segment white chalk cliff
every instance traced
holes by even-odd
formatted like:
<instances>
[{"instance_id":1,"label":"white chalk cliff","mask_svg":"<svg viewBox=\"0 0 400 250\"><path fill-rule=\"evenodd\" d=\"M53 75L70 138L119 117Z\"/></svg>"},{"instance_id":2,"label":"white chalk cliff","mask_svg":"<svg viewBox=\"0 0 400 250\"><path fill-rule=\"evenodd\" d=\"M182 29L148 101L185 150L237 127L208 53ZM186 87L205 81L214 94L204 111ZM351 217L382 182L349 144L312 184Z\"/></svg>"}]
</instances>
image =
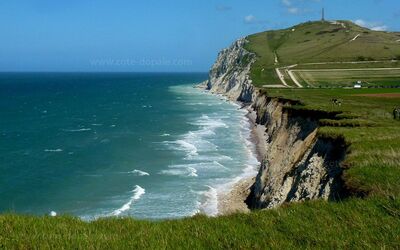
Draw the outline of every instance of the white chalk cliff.
<instances>
[{"instance_id":1,"label":"white chalk cliff","mask_svg":"<svg viewBox=\"0 0 400 250\"><path fill-rule=\"evenodd\" d=\"M295 102L276 98L271 98L264 92L253 86L250 77L251 64L256 60L256 56L245 49L246 39L240 39L232 44L229 48L222 50L210 71L208 80L202 84L213 93L223 94L232 100L250 103L251 107L257 114L257 124L265 125L266 142L263 150L265 155L249 197L246 202L250 208L270 208L278 206L285 202L292 202L316 199L334 199L342 194L341 177L342 170L340 164L345 157L346 143L342 138L321 138L318 134L318 119L327 118L332 114L304 110L300 112L290 108Z\"/></svg>"}]
</instances>

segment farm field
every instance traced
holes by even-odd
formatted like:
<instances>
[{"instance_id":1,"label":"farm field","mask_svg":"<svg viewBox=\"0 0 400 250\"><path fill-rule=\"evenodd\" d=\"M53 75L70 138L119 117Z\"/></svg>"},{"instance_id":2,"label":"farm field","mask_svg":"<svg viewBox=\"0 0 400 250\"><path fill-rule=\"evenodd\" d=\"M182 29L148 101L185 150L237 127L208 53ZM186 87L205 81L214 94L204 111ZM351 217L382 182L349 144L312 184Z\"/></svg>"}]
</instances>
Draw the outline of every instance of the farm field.
<instances>
[{"instance_id":1,"label":"farm field","mask_svg":"<svg viewBox=\"0 0 400 250\"><path fill-rule=\"evenodd\" d=\"M331 69L309 70L294 70L292 71L297 79L305 86L316 87L352 87L357 81L361 81L363 87L390 86L400 86L400 68L370 68L368 69Z\"/></svg>"}]
</instances>

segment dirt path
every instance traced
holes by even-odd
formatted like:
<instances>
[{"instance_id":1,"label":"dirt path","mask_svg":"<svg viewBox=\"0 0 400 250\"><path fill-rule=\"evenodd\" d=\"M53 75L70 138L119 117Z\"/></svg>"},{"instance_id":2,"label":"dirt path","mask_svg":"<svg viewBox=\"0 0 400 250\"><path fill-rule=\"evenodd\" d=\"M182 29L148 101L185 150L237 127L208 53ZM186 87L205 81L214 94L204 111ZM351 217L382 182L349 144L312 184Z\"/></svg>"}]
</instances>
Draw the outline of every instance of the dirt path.
<instances>
[{"instance_id":1,"label":"dirt path","mask_svg":"<svg viewBox=\"0 0 400 250\"><path fill-rule=\"evenodd\" d=\"M292 80L299 88L303 88L303 86L299 83L297 79L294 75L292 70L288 70L288 74Z\"/></svg>"},{"instance_id":2,"label":"dirt path","mask_svg":"<svg viewBox=\"0 0 400 250\"><path fill-rule=\"evenodd\" d=\"M350 39L350 42L355 41L359 36L360 38L361 34L357 34L351 41Z\"/></svg>"},{"instance_id":3,"label":"dirt path","mask_svg":"<svg viewBox=\"0 0 400 250\"><path fill-rule=\"evenodd\" d=\"M279 68L277 68L275 69L276 73L284 86L289 87L289 86L286 82L282 73L281 73Z\"/></svg>"}]
</instances>

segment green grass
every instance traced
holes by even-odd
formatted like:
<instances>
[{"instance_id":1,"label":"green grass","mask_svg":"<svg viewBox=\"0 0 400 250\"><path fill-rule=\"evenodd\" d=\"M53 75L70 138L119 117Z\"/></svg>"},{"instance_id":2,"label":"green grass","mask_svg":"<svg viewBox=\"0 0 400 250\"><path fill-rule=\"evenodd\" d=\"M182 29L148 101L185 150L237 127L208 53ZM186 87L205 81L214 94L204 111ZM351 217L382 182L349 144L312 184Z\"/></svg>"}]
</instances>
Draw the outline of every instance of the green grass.
<instances>
[{"instance_id":1,"label":"green grass","mask_svg":"<svg viewBox=\"0 0 400 250\"><path fill-rule=\"evenodd\" d=\"M399 39L397 33L391 33L374 31L363 28L347 21L339 21L345 25L343 28L340 24L333 24L329 22L311 22L305 23L286 29L274 31L267 31L248 36L247 39L249 42L246 46L247 50L256 54L257 59L252 68L250 76L256 86L260 86L274 84L281 84L273 69L280 67L298 64L328 62L350 62L364 60L391 60L396 58L400 58L400 43L395 41ZM275 52L279 60L279 64L275 65ZM357 34L362 34L354 41L350 42Z\"/></svg>"},{"instance_id":2,"label":"green grass","mask_svg":"<svg viewBox=\"0 0 400 250\"><path fill-rule=\"evenodd\" d=\"M344 165L344 182L348 189L355 194L364 194L364 199L353 196L339 202L310 201L299 203L286 204L279 208L265 211L255 211L248 214L237 214L215 218L200 216L179 220L147 221L130 218L110 218L89 222L85 222L71 216L42 217L8 214L0 215L0 248L39 249L75 249L79 248L98 249L279 249L327 248L368 249L400 249L400 121L395 121L392 116L392 109L400 104L400 98L383 98L358 96L362 94L387 93L400 93L400 89L265 89L270 97L297 100L302 104L289 108L307 110L318 110L338 113L335 117L320 121L319 136L330 137L343 136L350 146ZM333 106L331 102L332 97L342 101L342 106Z\"/></svg>"},{"instance_id":3,"label":"green grass","mask_svg":"<svg viewBox=\"0 0 400 250\"><path fill-rule=\"evenodd\" d=\"M279 209L213 218L202 216L179 220L153 222L136 220L131 218L117 219L102 219L88 223L75 218L66 216L58 217L38 217L10 215L1 215L0 220L0 248L39 249L213 249L256 249L339 248L388 248L392 249L400 247L400 224L399 217L400 203L399 199L382 199L372 198L367 200L353 199L344 202L332 203L321 201L316 201L299 204L287 205Z\"/></svg>"},{"instance_id":4,"label":"green grass","mask_svg":"<svg viewBox=\"0 0 400 250\"><path fill-rule=\"evenodd\" d=\"M351 144L345 163L349 168L344 173L346 185L351 189L372 195L385 196L398 196L400 193L400 172L400 121L393 119L392 111L396 107L400 106L400 98L389 98L360 96L360 95L382 93L400 93L400 89L361 89L357 90L353 89L267 89L268 96L281 97L294 100L300 100L303 104L298 108L314 110L336 111L341 113L333 120L325 120L321 121L321 126L318 133L332 136L343 135L347 142ZM331 101L332 97L342 102L342 106L333 106Z\"/></svg>"},{"instance_id":5,"label":"green grass","mask_svg":"<svg viewBox=\"0 0 400 250\"><path fill-rule=\"evenodd\" d=\"M371 69L357 69L353 70L343 69L334 69L312 70L293 70L294 74L298 80L300 80L304 84L308 84L314 87L350 87L354 85L357 81L362 81L364 87L381 86L400 86L400 68L398 69L377 70Z\"/></svg>"}]
</instances>

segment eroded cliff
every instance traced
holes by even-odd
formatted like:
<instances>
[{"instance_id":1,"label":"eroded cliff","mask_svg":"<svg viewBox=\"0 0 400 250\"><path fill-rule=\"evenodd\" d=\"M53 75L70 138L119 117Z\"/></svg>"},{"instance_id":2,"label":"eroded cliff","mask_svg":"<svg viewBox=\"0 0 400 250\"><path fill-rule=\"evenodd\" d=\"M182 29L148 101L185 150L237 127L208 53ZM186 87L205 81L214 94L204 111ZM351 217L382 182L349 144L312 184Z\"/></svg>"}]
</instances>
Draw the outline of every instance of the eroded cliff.
<instances>
[{"instance_id":1,"label":"eroded cliff","mask_svg":"<svg viewBox=\"0 0 400 250\"><path fill-rule=\"evenodd\" d=\"M221 51L218 55L216 62L212 67L209 74L209 79L204 83L207 89L213 93L226 95L231 100L246 102L251 102L254 88L249 77L249 73L251 68L251 64L255 61L255 55L245 50L244 47L247 39L242 38L233 43L230 47Z\"/></svg>"},{"instance_id":2,"label":"eroded cliff","mask_svg":"<svg viewBox=\"0 0 400 250\"><path fill-rule=\"evenodd\" d=\"M266 141L262 150L264 157L249 197L246 202L250 208L270 208L278 206L283 203L315 199L334 199L340 196L342 190L341 175L342 171L341 164L346 154L346 144L343 138L325 138L318 135L318 120L336 115L320 111L305 111L290 108L297 104L293 101L276 98L271 98L264 92L259 90L252 85L249 76L252 63L256 60L255 56L244 49L245 39L240 39L227 49L219 53L217 60L210 71L209 80L204 83L211 92L225 95L232 100L250 103L257 116L256 123L265 126Z\"/></svg>"}]
</instances>

